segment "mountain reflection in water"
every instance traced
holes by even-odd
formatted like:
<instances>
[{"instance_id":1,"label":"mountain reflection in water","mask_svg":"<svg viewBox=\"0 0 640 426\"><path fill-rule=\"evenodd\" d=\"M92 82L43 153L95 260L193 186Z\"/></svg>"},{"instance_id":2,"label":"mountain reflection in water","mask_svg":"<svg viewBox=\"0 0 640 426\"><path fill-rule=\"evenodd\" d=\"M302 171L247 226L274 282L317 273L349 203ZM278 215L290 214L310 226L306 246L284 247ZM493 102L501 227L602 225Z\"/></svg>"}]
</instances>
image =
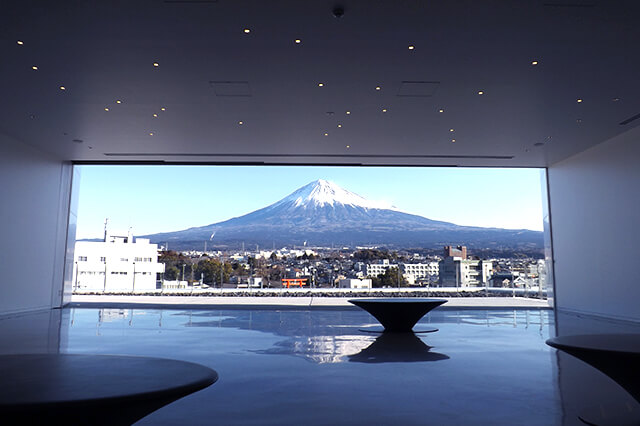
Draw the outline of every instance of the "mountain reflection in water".
<instances>
[{"instance_id":1,"label":"mountain reflection in water","mask_svg":"<svg viewBox=\"0 0 640 426\"><path fill-rule=\"evenodd\" d=\"M374 340L374 336L344 335L339 336L303 336L292 338L276 343L274 347L268 349L253 351L254 353L272 355L290 355L302 358L315 363L334 363L345 362L351 354L358 353L363 349L371 345Z\"/></svg>"},{"instance_id":2,"label":"mountain reflection in water","mask_svg":"<svg viewBox=\"0 0 640 426\"><path fill-rule=\"evenodd\" d=\"M370 363L414 363L447 360L449 356L436 352L427 344L430 340L442 342L441 336L449 339L452 333L464 328L473 327L475 337L480 333L484 342L490 340L494 328L499 330L520 328L531 329L542 343L547 336L544 331L549 322L549 312L540 310L528 310L520 312L514 310L432 311L416 325L416 330L423 330L433 325L442 330L435 334L395 333L373 334L369 332L380 326L367 313L359 309L220 309L202 310L114 309L97 309L70 309L70 326L74 328L74 318L92 317L97 319L96 333L101 336L103 332L134 333L138 330L155 330L159 333L184 328L193 330L194 335L206 336L208 341L218 338L227 340L229 333L205 332L206 328L257 332L276 337L242 349L253 354L294 356L316 364L349 362Z\"/></svg>"}]
</instances>

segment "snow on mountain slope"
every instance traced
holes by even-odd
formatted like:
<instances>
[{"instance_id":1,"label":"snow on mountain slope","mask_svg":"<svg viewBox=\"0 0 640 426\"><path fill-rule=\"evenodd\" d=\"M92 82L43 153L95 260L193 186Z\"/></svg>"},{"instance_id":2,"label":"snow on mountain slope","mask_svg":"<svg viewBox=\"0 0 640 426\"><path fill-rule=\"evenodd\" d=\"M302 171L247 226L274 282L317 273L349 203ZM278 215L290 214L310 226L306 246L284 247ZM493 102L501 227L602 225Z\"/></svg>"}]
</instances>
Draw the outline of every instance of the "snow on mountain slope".
<instances>
[{"instance_id":1,"label":"snow on mountain slope","mask_svg":"<svg viewBox=\"0 0 640 426\"><path fill-rule=\"evenodd\" d=\"M386 203L368 200L356 194L346 190L334 183L323 179L319 179L300 188L271 206L293 205L294 207L311 208L340 205L345 206L358 207L368 209L378 209L399 210L396 208Z\"/></svg>"}]
</instances>

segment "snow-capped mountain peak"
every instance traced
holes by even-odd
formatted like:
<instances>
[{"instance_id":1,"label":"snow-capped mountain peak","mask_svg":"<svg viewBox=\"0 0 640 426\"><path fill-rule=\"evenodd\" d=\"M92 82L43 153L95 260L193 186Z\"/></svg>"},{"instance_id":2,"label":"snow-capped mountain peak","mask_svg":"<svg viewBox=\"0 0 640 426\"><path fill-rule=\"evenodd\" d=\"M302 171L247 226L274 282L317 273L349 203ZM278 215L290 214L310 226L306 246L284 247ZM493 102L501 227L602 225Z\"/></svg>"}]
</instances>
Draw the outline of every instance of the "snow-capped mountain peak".
<instances>
[{"instance_id":1,"label":"snow-capped mountain peak","mask_svg":"<svg viewBox=\"0 0 640 426\"><path fill-rule=\"evenodd\" d=\"M396 208L386 203L368 200L359 195L346 190L334 183L323 179L319 179L300 188L281 200L278 204L293 204L293 206L302 208L332 206L340 205L370 209L386 209L397 210Z\"/></svg>"},{"instance_id":2,"label":"snow-capped mountain peak","mask_svg":"<svg viewBox=\"0 0 640 426\"><path fill-rule=\"evenodd\" d=\"M368 246L437 247L448 241L463 241L472 246L487 247L498 242L516 247L522 245L542 247L542 232L465 227L446 222L436 221L417 215L407 213L379 202L372 202L331 182L321 179L303 186L278 202L244 215L208 225L170 233L157 234L149 236L154 243L169 241L176 247L199 248L203 241L211 241L211 235L215 232L214 241L228 248L241 242L251 242L262 246L276 244L281 246L302 245L306 242L327 247L335 243L344 246L364 245Z\"/></svg>"}]
</instances>

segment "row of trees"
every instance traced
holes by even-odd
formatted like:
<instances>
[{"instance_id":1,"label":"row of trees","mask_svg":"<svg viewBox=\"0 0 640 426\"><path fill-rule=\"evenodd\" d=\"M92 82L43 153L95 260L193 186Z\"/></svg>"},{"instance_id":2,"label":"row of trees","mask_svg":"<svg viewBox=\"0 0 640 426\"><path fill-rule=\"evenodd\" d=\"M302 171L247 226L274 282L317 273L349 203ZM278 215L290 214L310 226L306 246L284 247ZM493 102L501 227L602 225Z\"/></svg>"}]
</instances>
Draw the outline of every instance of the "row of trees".
<instances>
[{"instance_id":1,"label":"row of trees","mask_svg":"<svg viewBox=\"0 0 640 426\"><path fill-rule=\"evenodd\" d=\"M203 283L212 286L219 286L223 283L228 283L234 281L239 282L249 276L263 277L270 282L279 282L285 275L285 268L281 265L270 266L264 259L249 258L247 264L236 262L222 262L218 259L206 257L195 259L174 251L164 251L159 256L158 261L165 264L164 280L185 280L193 282L202 280Z\"/></svg>"},{"instance_id":2,"label":"row of trees","mask_svg":"<svg viewBox=\"0 0 640 426\"><path fill-rule=\"evenodd\" d=\"M404 259L403 256L399 255L397 251L392 251L376 249L362 249L354 252L353 257L355 261L369 262L378 260L387 259L394 262L399 260Z\"/></svg>"},{"instance_id":3,"label":"row of trees","mask_svg":"<svg viewBox=\"0 0 640 426\"><path fill-rule=\"evenodd\" d=\"M210 285L219 286L221 282L228 282L233 273L237 275L247 275L245 268L241 265L237 263L232 264L227 262L221 263L219 260L206 257L196 260L175 251L164 251L159 256L158 261L165 264L165 269L164 278L167 280L177 280L198 281L202 279L203 283Z\"/></svg>"},{"instance_id":4,"label":"row of trees","mask_svg":"<svg viewBox=\"0 0 640 426\"><path fill-rule=\"evenodd\" d=\"M208 285L219 286L224 282L229 282L233 269L233 265L228 263L222 263L216 259L205 258L196 263L194 269L196 278L201 278L203 283ZM245 271L243 267L238 268L238 264L236 264L236 272L240 272L237 269L241 269L240 273Z\"/></svg>"}]
</instances>

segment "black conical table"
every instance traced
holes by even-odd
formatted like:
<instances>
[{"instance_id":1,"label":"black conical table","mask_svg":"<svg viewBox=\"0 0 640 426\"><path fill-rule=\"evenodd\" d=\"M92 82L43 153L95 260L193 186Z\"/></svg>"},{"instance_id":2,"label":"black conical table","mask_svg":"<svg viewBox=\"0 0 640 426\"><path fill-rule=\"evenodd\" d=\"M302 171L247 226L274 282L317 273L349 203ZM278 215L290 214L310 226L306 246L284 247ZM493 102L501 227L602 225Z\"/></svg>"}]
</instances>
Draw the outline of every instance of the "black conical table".
<instances>
[{"instance_id":1,"label":"black conical table","mask_svg":"<svg viewBox=\"0 0 640 426\"><path fill-rule=\"evenodd\" d=\"M60 421L67 424L114 425L129 425L161 407L187 395L207 387L215 382L219 376L214 370L198 364L177 360L129 356L70 354L21 354L0 356L0 423L8 425L46 424Z\"/></svg>"},{"instance_id":2,"label":"black conical table","mask_svg":"<svg viewBox=\"0 0 640 426\"><path fill-rule=\"evenodd\" d=\"M365 310L377 319L384 326L384 332L411 332L415 324L426 314L435 308L447 302L445 299L415 298L372 298L368 299L352 299L347 301ZM427 331L437 331L435 328Z\"/></svg>"},{"instance_id":3,"label":"black conical table","mask_svg":"<svg viewBox=\"0 0 640 426\"><path fill-rule=\"evenodd\" d=\"M583 335L568 335L552 338L545 341L548 345L565 352L596 368L616 382L640 403L640 334L587 334ZM637 405L629 410L627 406L624 411L610 413L601 407L597 409L590 407L583 408L579 418L584 422L588 424L624 426L640 424L640 411Z\"/></svg>"}]
</instances>

